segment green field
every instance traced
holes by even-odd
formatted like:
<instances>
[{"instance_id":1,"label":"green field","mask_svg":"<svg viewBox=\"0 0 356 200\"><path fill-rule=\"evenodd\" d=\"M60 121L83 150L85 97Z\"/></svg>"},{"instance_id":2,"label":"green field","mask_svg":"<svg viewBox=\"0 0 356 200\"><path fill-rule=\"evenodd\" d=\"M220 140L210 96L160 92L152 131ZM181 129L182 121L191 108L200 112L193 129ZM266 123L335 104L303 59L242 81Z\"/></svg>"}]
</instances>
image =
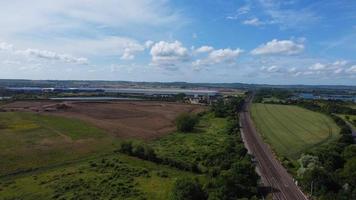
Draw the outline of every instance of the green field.
<instances>
[{"instance_id":1,"label":"green field","mask_svg":"<svg viewBox=\"0 0 356 200\"><path fill-rule=\"evenodd\" d=\"M314 112L296 106L269 104L253 104L251 110L251 114L256 126L256 127L263 137L272 147L276 151L278 155L286 156L287 158L294 159L298 158L305 151L317 146L333 140L339 136L339 129L332 119L320 113Z\"/></svg>"},{"instance_id":2,"label":"green field","mask_svg":"<svg viewBox=\"0 0 356 200\"><path fill-rule=\"evenodd\" d=\"M0 114L0 175L15 173L21 171L26 171L31 169L51 166L60 164L66 161L71 161L100 153L111 152L117 146L115 141L104 132L87 123L78 120L68 119L60 117L50 116L31 113L22 113L4 112Z\"/></svg>"}]
</instances>

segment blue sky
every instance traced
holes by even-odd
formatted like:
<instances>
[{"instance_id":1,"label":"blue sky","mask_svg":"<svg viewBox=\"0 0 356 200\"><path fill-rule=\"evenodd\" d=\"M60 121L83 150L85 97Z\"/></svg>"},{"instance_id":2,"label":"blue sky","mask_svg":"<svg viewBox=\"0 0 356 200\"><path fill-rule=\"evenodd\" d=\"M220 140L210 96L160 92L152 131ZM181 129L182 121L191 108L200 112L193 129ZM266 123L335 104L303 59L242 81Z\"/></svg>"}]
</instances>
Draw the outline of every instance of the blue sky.
<instances>
[{"instance_id":1,"label":"blue sky","mask_svg":"<svg viewBox=\"0 0 356 200\"><path fill-rule=\"evenodd\" d=\"M99 1L87 0L36 0L30 1L20 0L0 1L0 78L114 80L147 81L229 82L284 84L339 84L356 85L356 0L321 0L317 1L287 0L208 0L204 1L192 0L103 0Z\"/></svg>"}]
</instances>

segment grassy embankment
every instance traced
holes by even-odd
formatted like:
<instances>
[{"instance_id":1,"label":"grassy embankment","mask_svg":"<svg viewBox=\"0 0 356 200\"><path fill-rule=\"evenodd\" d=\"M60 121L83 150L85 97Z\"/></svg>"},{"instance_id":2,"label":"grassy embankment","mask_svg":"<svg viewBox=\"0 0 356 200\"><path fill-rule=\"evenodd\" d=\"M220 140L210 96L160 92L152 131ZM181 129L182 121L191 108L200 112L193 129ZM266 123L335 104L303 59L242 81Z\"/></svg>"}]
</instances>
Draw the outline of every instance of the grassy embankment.
<instances>
[{"instance_id":1,"label":"grassy embankment","mask_svg":"<svg viewBox=\"0 0 356 200\"><path fill-rule=\"evenodd\" d=\"M251 110L253 119L257 128L264 138L272 147L276 151L278 155L284 156L293 160L298 158L304 152L320 145L331 141L339 137L339 129L332 119L320 113L310 111L306 109L295 106L268 104L259 104L253 104Z\"/></svg>"}]
</instances>

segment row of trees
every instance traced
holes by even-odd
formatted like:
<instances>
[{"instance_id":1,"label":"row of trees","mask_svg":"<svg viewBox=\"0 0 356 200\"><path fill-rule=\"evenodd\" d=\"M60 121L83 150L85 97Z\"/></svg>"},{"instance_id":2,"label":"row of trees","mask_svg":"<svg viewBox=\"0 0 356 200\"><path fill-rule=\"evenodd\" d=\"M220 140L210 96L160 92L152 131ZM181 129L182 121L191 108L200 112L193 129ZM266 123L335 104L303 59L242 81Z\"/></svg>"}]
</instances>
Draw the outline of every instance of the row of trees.
<instances>
[{"instance_id":1,"label":"row of trees","mask_svg":"<svg viewBox=\"0 0 356 200\"><path fill-rule=\"evenodd\" d=\"M269 98L273 97L282 100L287 100L288 98L293 96L293 92L289 90L283 89L265 88L257 91L254 97L254 101L255 103L259 103L263 102L264 97L265 98Z\"/></svg>"},{"instance_id":2,"label":"row of trees","mask_svg":"<svg viewBox=\"0 0 356 200\"><path fill-rule=\"evenodd\" d=\"M146 160L160 164L168 165L175 168L186 171L190 171L196 173L201 173L201 171L197 165L198 164L179 161L172 159L164 157L158 157L154 149L150 146L144 143L136 141L123 141L120 145L118 152L126 154L132 156L137 157L141 159Z\"/></svg>"}]
</instances>

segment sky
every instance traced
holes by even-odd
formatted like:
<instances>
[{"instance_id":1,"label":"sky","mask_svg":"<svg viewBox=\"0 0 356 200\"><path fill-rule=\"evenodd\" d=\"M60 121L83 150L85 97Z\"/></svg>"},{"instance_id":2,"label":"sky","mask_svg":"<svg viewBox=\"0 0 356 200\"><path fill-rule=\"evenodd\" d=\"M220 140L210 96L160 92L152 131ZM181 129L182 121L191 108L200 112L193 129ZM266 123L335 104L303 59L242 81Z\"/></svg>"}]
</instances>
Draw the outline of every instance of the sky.
<instances>
[{"instance_id":1,"label":"sky","mask_svg":"<svg viewBox=\"0 0 356 200\"><path fill-rule=\"evenodd\" d=\"M356 85L356 1L352 0L206 0L88 0L14 0L10 1L0 0L0 79L89 80L158 81L163 82L181 81L192 82L230 82L278 84L307 84Z\"/></svg>"}]
</instances>

